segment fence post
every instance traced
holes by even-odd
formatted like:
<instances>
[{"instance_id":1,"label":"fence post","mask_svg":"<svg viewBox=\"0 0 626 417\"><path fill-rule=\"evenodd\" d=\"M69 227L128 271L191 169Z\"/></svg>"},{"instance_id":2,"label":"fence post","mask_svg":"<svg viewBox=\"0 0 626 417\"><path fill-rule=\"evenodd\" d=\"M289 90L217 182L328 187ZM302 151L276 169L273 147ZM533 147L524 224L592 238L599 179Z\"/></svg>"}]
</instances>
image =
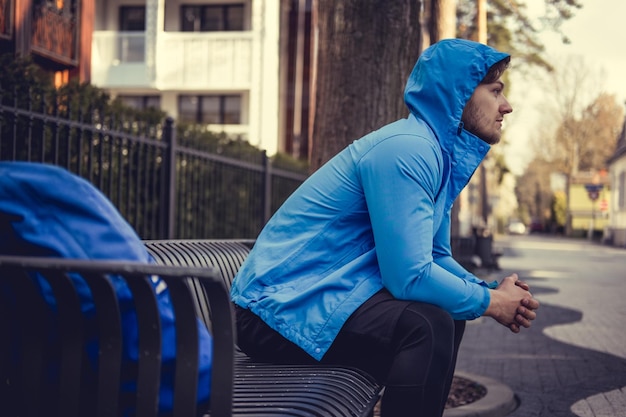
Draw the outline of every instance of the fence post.
<instances>
[{"instance_id":1,"label":"fence post","mask_svg":"<svg viewBox=\"0 0 626 417\"><path fill-rule=\"evenodd\" d=\"M175 239L176 207L176 135L174 125L174 119L168 116L163 127L163 140L167 145L164 151L163 162L162 178L164 186L164 191L161 195L161 219L162 231L164 230L166 235L161 238L171 239Z\"/></svg>"},{"instance_id":2,"label":"fence post","mask_svg":"<svg viewBox=\"0 0 626 417\"><path fill-rule=\"evenodd\" d=\"M265 151L263 151L263 157L264 177L263 184L264 182L263 205L263 219L265 225L270 218L272 213L271 211L272 195L272 180L271 163L270 159Z\"/></svg>"}]
</instances>

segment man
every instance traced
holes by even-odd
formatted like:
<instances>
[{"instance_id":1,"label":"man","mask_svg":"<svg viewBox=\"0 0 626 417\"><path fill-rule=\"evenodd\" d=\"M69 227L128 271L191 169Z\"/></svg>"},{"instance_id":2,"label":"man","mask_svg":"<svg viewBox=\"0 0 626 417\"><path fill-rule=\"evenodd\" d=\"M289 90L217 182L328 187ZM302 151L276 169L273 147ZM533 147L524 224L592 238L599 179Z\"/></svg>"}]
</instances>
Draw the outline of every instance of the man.
<instances>
[{"instance_id":1,"label":"man","mask_svg":"<svg viewBox=\"0 0 626 417\"><path fill-rule=\"evenodd\" d=\"M503 94L501 75L508 65L510 56L473 41L443 40L424 51L411 74L404 93L410 115L356 140L306 180L273 216L259 236L254 247L234 281L231 294L237 310L238 342L243 351L260 360L306 363L331 363L359 367L386 385L381 411L383 416L441 416L448 396L465 321L488 315L515 332L529 326L539 305L528 291L528 286L514 275L504 278L497 289L468 272L452 258L450 246L450 213L452 204L492 145L500 140L503 117L513 110Z\"/></svg>"}]
</instances>

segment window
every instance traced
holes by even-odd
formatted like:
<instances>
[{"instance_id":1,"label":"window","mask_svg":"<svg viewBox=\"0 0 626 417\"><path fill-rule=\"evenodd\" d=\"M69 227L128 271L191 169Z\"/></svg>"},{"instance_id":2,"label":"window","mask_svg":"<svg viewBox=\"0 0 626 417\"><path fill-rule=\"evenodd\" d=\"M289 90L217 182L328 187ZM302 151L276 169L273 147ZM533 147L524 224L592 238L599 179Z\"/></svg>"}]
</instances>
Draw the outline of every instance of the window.
<instances>
[{"instance_id":1,"label":"window","mask_svg":"<svg viewBox=\"0 0 626 417\"><path fill-rule=\"evenodd\" d=\"M199 123L204 124L241 124L241 97L237 95L207 95L203 96L179 96L179 106L178 110L179 120L183 122Z\"/></svg>"},{"instance_id":2,"label":"window","mask_svg":"<svg viewBox=\"0 0 626 417\"><path fill-rule=\"evenodd\" d=\"M227 5L182 6L181 7L181 30L186 32L191 31L195 32L202 31L240 31L244 30L244 4L229 4Z\"/></svg>"},{"instance_id":3,"label":"window","mask_svg":"<svg viewBox=\"0 0 626 417\"><path fill-rule=\"evenodd\" d=\"M145 6L121 6L119 10L119 31L145 31Z\"/></svg>"},{"instance_id":4,"label":"window","mask_svg":"<svg viewBox=\"0 0 626 417\"><path fill-rule=\"evenodd\" d=\"M128 106L139 110L143 110L151 108L160 109L160 96L149 96L119 95L118 97L124 104Z\"/></svg>"},{"instance_id":5,"label":"window","mask_svg":"<svg viewBox=\"0 0 626 417\"><path fill-rule=\"evenodd\" d=\"M120 32L133 32L131 33L121 33L118 37L118 54L117 58L122 62L143 62L145 58L145 36L143 32L145 31L145 6L121 6L119 10L119 22Z\"/></svg>"}]
</instances>

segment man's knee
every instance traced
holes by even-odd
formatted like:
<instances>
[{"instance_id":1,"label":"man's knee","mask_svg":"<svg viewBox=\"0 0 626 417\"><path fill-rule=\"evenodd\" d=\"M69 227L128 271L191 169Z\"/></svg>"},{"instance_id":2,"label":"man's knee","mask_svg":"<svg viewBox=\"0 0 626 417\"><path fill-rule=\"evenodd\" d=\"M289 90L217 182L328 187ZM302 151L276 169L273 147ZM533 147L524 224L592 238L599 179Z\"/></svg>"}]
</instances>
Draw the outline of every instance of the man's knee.
<instances>
[{"instance_id":1,"label":"man's knee","mask_svg":"<svg viewBox=\"0 0 626 417\"><path fill-rule=\"evenodd\" d=\"M449 313L442 309L434 305L425 303L411 303L404 311L400 317L399 322L399 331L415 341L425 342L430 339L431 344L438 346L450 346L454 343L455 323Z\"/></svg>"}]
</instances>

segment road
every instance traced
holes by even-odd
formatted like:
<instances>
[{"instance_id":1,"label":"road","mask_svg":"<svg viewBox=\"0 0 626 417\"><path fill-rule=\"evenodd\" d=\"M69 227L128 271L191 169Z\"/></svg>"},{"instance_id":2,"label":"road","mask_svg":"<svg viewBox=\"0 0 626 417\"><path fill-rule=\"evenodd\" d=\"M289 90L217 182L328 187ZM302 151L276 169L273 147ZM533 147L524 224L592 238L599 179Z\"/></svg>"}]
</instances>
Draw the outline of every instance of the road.
<instances>
[{"instance_id":1,"label":"road","mask_svg":"<svg viewBox=\"0 0 626 417\"><path fill-rule=\"evenodd\" d=\"M493 378L509 386L519 399L519 406L509 417L626 417L626 250L592 243L588 241L531 235L527 236L497 236L494 243L504 251L500 261L501 270L490 274L490 279L500 279L514 271L531 285L531 290L541 304L537 319L531 328L515 335L488 317L469 323L459 356L458 370Z\"/></svg>"}]
</instances>

